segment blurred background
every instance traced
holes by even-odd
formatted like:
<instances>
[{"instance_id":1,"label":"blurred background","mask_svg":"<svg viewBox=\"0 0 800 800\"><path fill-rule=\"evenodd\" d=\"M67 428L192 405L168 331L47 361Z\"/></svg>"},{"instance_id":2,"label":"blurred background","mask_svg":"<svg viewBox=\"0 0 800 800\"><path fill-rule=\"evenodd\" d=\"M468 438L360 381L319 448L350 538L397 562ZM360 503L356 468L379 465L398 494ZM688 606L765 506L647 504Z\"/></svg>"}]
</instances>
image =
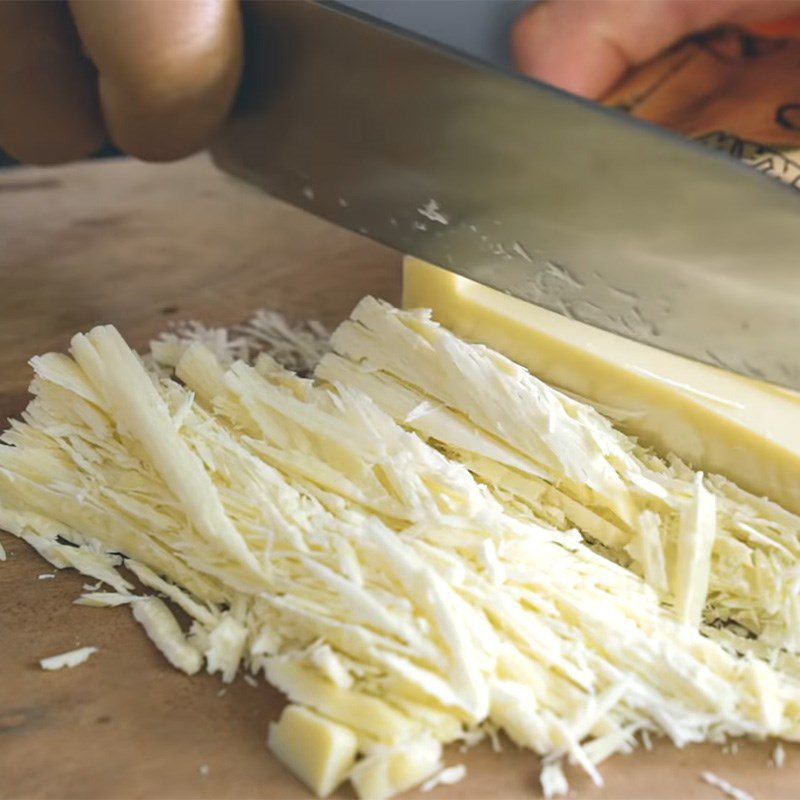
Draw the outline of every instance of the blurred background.
<instances>
[{"instance_id":1,"label":"blurred background","mask_svg":"<svg viewBox=\"0 0 800 800\"><path fill-rule=\"evenodd\" d=\"M511 25L524 8L532 4L531 0L342 0L342 4L376 16L401 27L431 38L498 66L511 69L508 45L508 36Z\"/></svg>"},{"instance_id":2,"label":"blurred background","mask_svg":"<svg viewBox=\"0 0 800 800\"><path fill-rule=\"evenodd\" d=\"M531 5L531 0L342 0L342 4L385 20L402 28L416 32L500 67L511 69L508 45L508 35L512 22L525 7ZM17 163L0 150L0 166L9 166ZM118 154L112 146L107 146L95 157L106 157Z\"/></svg>"}]
</instances>

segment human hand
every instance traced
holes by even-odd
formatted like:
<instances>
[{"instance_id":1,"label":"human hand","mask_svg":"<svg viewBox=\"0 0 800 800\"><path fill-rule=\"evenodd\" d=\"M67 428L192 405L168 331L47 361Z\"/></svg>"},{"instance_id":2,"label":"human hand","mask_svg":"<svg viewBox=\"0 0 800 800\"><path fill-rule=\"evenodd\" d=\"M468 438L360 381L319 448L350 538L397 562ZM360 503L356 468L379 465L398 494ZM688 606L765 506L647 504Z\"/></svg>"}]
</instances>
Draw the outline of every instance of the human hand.
<instances>
[{"instance_id":1,"label":"human hand","mask_svg":"<svg viewBox=\"0 0 800 800\"><path fill-rule=\"evenodd\" d=\"M799 0L545 0L530 8L517 22L512 33L512 52L518 68L526 74L574 93L594 99L600 98L616 84L630 68L640 65L688 34L726 24L745 24L786 18L800 11Z\"/></svg>"},{"instance_id":2,"label":"human hand","mask_svg":"<svg viewBox=\"0 0 800 800\"><path fill-rule=\"evenodd\" d=\"M0 10L0 148L23 162L46 164L83 158L109 139L122 150L147 160L166 160L181 157L203 147L230 110L241 70L241 25L237 0L73 0L68 4L58 1L2 0ZM740 23L781 18L800 10L800 0L548 0L530 9L515 25L511 46L521 71L587 97L599 98L630 69L688 33L724 23Z\"/></svg>"},{"instance_id":3,"label":"human hand","mask_svg":"<svg viewBox=\"0 0 800 800\"><path fill-rule=\"evenodd\" d=\"M182 157L203 147L227 114L235 94L241 70L242 36L238 0L71 0L69 4L60 0L0 0L0 147L19 161L46 165L86 157L109 139L122 150L143 159L159 161Z\"/></svg>"}]
</instances>

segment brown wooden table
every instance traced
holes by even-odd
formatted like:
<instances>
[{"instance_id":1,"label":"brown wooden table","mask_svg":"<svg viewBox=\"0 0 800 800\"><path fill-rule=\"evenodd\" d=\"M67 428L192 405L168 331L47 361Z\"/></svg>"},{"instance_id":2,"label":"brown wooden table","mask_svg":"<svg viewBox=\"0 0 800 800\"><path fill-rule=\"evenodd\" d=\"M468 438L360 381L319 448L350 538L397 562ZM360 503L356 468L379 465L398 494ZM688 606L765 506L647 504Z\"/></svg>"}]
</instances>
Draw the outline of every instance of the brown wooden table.
<instances>
[{"instance_id":1,"label":"brown wooden table","mask_svg":"<svg viewBox=\"0 0 800 800\"><path fill-rule=\"evenodd\" d=\"M215 172L203 157L174 165L154 167L128 161L86 164L48 170L22 169L0 172L0 415L18 414L26 403L30 355L65 348L71 335L101 322L115 323L132 344L140 348L173 319L199 319L215 325L240 321L258 307L278 308L294 319L314 317L332 325L343 318L358 299L368 292L398 302L400 257L386 249L261 196ZM97 609L72 605L85 579L62 570L50 581L36 576L54 571L22 542L0 533L10 559L0 566L0 798L307 798L305 790L274 761L264 745L268 723L280 713L281 697L264 684L255 689L240 680L225 690L216 676L187 677L169 667L125 609ZM709 769L762 799L800 797L800 748L787 747L787 764L781 771L768 766L772 744L740 745L738 755L723 755L717 747L694 747L679 751L664 745L604 764L605 790L597 790L576 770L571 771L572 785L581 798L716 798L721 793L699 781L700 771ZM457 786L437 788L430 798L518 798L539 796L536 757L510 748L498 755L483 745L465 756L453 748L449 760L468 764L468 778ZM99 652L78 668L46 674L37 659L83 645L99 646Z\"/></svg>"}]
</instances>

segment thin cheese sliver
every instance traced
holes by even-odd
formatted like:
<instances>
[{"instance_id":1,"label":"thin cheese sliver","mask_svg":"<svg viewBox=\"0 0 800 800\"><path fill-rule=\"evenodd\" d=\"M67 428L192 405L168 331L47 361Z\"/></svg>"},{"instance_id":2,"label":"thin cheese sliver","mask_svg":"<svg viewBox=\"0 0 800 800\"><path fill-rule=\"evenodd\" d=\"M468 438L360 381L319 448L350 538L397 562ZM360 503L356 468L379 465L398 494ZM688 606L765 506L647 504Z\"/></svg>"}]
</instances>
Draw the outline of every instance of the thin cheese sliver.
<instances>
[{"instance_id":1,"label":"thin cheese sliver","mask_svg":"<svg viewBox=\"0 0 800 800\"><path fill-rule=\"evenodd\" d=\"M42 659L39 662L42 669L49 671L55 671L64 668L73 668L87 661L91 655L98 651L98 647L86 646Z\"/></svg>"},{"instance_id":2,"label":"thin cheese sliver","mask_svg":"<svg viewBox=\"0 0 800 800\"><path fill-rule=\"evenodd\" d=\"M709 785L718 789L723 795L731 800L754 800L753 796L710 771L704 771L701 775L702 780Z\"/></svg>"},{"instance_id":3,"label":"thin cheese sliver","mask_svg":"<svg viewBox=\"0 0 800 800\"><path fill-rule=\"evenodd\" d=\"M133 617L140 623L151 640L173 666L190 675L197 673L202 666L202 656L185 638L175 617L163 601L155 597L149 597L132 604Z\"/></svg>"},{"instance_id":4,"label":"thin cheese sliver","mask_svg":"<svg viewBox=\"0 0 800 800\"><path fill-rule=\"evenodd\" d=\"M679 619L686 624L695 627L699 625L708 590L711 570L711 556L716 534L716 499L704 486L702 472L695 475L693 495L681 510L674 581L675 587L674 593L676 609Z\"/></svg>"},{"instance_id":5,"label":"thin cheese sliver","mask_svg":"<svg viewBox=\"0 0 800 800\"><path fill-rule=\"evenodd\" d=\"M114 414L120 426L137 440L146 451L156 469L187 510L193 523L202 535L241 562L246 574L258 577L262 570L246 547L221 506L217 488L202 468L197 456L191 452L176 430L166 406L140 362L126 345L119 333L111 325L94 328L88 335L77 335L72 339L71 350L75 359Z\"/></svg>"},{"instance_id":6,"label":"thin cheese sliver","mask_svg":"<svg viewBox=\"0 0 800 800\"><path fill-rule=\"evenodd\" d=\"M615 753L628 753L650 732L668 737L678 746L743 734L796 740L800 726L797 572L800 520L790 512L665 453L652 452L618 429L611 413L553 387L501 354L459 338L422 311L403 311L367 298L338 331L313 377L300 377L271 357L225 335L167 344L176 373L136 356L110 328L76 338L74 355L36 358L33 397L23 418L3 434L0 450L0 521L61 567L73 567L116 590L89 587L84 603L131 604L133 614L171 663L184 671L265 677L293 703L271 734L272 750L321 795L348 776L362 797L386 797L419 784L458 777L441 766L442 746L505 734L544 758L543 787L553 795L567 786L560 764L566 758L602 784L598 764ZM133 597L123 567L159 597ZM320 759L296 743L318 737ZM181 612L181 625L161 596Z\"/></svg>"},{"instance_id":7,"label":"thin cheese sliver","mask_svg":"<svg viewBox=\"0 0 800 800\"><path fill-rule=\"evenodd\" d=\"M125 594L110 592L86 592L73 602L78 605L83 605L97 607L114 607L133 603L144 599L141 595Z\"/></svg>"}]
</instances>

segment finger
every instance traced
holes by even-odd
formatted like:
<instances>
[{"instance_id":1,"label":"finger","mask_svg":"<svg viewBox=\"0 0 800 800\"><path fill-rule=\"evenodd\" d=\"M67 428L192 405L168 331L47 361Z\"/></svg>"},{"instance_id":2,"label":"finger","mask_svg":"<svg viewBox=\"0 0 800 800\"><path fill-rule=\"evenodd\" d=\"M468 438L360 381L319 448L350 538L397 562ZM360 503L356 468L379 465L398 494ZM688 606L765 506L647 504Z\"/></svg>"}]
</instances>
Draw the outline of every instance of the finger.
<instances>
[{"instance_id":1,"label":"finger","mask_svg":"<svg viewBox=\"0 0 800 800\"><path fill-rule=\"evenodd\" d=\"M143 159L159 161L183 157L203 147L227 115L235 95L241 69L242 36L237 0L130 0L126 2L96 2L92 0L72 0L71 6L81 38L99 73L100 93L104 118L111 137L118 147Z\"/></svg>"},{"instance_id":2,"label":"finger","mask_svg":"<svg viewBox=\"0 0 800 800\"><path fill-rule=\"evenodd\" d=\"M689 33L723 23L775 18L800 8L797 0L762 0L758 2L743 0L708 0L704 2L685 2L681 0L651 0L647 2L630 2L626 0L573 0L569 2L545 2L535 5L519 19L512 32L512 51L519 68L527 74L571 92L593 98L602 97L631 67L641 64Z\"/></svg>"},{"instance_id":3,"label":"finger","mask_svg":"<svg viewBox=\"0 0 800 800\"><path fill-rule=\"evenodd\" d=\"M79 41L67 7L61 2L29 2L25 0L8 0L0 3L0 141L0 147L17 160L38 164L49 164L83 158L99 148L103 141L104 133L98 102L94 69L81 52Z\"/></svg>"}]
</instances>

